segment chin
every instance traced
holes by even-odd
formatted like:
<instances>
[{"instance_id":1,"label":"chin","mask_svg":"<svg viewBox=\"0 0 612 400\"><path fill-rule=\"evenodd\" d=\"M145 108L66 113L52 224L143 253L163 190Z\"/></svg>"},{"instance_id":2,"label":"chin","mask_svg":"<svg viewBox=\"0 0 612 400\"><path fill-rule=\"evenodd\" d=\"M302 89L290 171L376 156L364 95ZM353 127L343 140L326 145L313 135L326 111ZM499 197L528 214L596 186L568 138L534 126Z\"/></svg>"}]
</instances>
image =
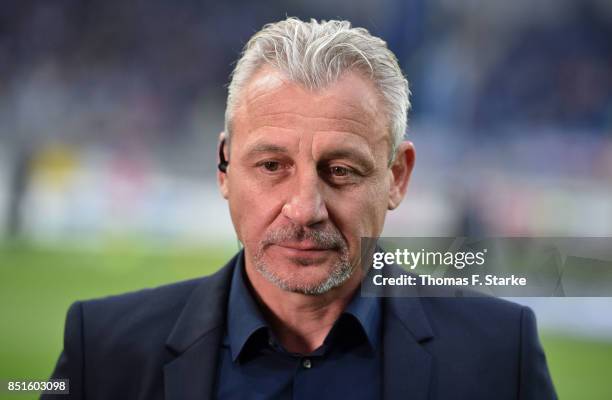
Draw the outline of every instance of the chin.
<instances>
[{"instance_id":1,"label":"chin","mask_svg":"<svg viewBox=\"0 0 612 400\"><path fill-rule=\"evenodd\" d=\"M258 271L268 281L285 291L310 295L321 295L345 283L351 277L353 270L349 264L342 262L339 258L332 263L316 264L310 264L311 260L301 260L292 260L281 265L272 262L268 263L257 263L256 267Z\"/></svg>"}]
</instances>

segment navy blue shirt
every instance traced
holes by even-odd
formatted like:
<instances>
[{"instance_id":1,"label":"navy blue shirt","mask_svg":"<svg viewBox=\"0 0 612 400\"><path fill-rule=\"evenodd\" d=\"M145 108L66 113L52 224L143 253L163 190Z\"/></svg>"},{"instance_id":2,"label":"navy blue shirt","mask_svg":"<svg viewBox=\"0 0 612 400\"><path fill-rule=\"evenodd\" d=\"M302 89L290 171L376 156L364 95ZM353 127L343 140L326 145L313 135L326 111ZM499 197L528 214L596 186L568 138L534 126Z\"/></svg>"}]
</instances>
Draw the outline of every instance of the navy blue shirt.
<instances>
[{"instance_id":1,"label":"navy blue shirt","mask_svg":"<svg viewBox=\"0 0 612 400\"><path fill-rule=\"evenodd\" d=\"M230 289L226 329L220 352L216 385L216 398L220 400L277 399L310 400L337 399L379 399L381 391L382 348L381 337L381 308L380 297L361 297L358 291L332 328L321 346L309 355L287 352L273 334L254 299L244 271L243 253L241 254L235 268Z\"/></svg>"}]
</instances>

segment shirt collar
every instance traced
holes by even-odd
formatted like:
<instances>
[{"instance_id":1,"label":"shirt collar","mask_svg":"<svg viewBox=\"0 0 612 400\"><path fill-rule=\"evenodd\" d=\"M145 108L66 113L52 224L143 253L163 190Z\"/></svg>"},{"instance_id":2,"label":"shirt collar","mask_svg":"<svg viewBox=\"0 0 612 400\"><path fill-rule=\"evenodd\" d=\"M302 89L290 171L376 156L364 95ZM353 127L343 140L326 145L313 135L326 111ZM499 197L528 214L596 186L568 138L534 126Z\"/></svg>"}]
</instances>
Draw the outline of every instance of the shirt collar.
<instances>
[{"instance_id":1,"label":"shirt collar","mask_svg":"<svg viewBox=\"0 0 612 400\"><path fill-rule=\"evenodd\" d=\"M244 252L242 251L237 259L233 274L230 290L228 308L228 337L233 361L236 361L250 337L257 331L262 328L267 328L268 326L251 294L244 275Z\"/></svg>"},{"instance_id":2,"label":"shirt collar","mask_svg":"<svg viewBox=\"0 0 612 400\"><path fill-rule=\"evenodd\" d=\"M233 273L229 296L228 309L228 326L227 337L231 352L232 360L236 361L242 352L245 346L253 334L263 328L268 329L268 325L263 316L251 293L245 276L244 263L244 252L242 251L238 256ZM341 316L350 315L359 323L372 349L377 349L380 339L381 315L381 299L377 297L362 297L359 288Z\"/></svg>"},{"instance_id":3,"label":"shirt collar","mask_svg":"<svg viewBox=\"0 0 612 400\"><path fill-rule=\"evenodd\" d=\"M359 323L362 329L365 334L372 349L377 349L379 344L380 339L382 306L380 297L368 297L362 296L360 288L359 287L345 310L343 314L352 315Z\"/></svg>"}]
</instances>

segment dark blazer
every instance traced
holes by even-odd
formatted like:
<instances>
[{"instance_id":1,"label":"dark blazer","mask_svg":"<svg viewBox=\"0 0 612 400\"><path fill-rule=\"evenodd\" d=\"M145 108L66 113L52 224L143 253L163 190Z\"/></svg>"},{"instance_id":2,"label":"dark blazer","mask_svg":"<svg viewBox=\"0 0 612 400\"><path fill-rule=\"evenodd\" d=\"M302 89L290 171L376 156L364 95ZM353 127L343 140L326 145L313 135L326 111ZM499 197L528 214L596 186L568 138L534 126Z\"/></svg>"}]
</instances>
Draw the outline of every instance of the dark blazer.
<instances>
[{"instance_id":1,"label":"dark blazer","mask_svg":"<svg viewBox=\"0 0 612 400\"><path fill-rule=\"evenodd\" d=\"M43 395L42 399L136 399L200 400L213 398L218 350L223 337L229 284L236 256L225 267L211 276L108 298L74 303L68 312L65 329L64 349L53 373L53 378L70 378L70 396ZM405 399L415 400L434 399L536 399L540 400L556 398L542 349L538 340L534 315L531 309L502 300L486 297L462 298L446 298L388 297L383 300L383 396L384 400Z\"/></svg>"}]
</instances>

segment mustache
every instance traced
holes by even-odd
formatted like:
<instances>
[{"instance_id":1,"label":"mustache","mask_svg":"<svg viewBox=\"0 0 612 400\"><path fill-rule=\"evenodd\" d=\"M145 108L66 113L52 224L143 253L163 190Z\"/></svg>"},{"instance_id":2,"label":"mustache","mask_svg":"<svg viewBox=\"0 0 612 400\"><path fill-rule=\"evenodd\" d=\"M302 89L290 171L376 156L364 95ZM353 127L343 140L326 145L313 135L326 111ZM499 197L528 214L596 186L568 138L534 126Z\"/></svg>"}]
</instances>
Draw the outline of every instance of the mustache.
<instances>
[{"instance_id":1,"label":"mustache","mask_svg":"<svg viewBox=\"0 0 612 400\"><path fill-rule=\"evenodd\" d=\"M309 229L297 226L288 226L277 229L267 232L261 243L262 249L270 245L287 243L288 242L295 242L308 241L313 242L315 246L327 249L346 249L347 245L340 232L335 229L328 231L316 229Z\"/></svg>"}]
</instances>

